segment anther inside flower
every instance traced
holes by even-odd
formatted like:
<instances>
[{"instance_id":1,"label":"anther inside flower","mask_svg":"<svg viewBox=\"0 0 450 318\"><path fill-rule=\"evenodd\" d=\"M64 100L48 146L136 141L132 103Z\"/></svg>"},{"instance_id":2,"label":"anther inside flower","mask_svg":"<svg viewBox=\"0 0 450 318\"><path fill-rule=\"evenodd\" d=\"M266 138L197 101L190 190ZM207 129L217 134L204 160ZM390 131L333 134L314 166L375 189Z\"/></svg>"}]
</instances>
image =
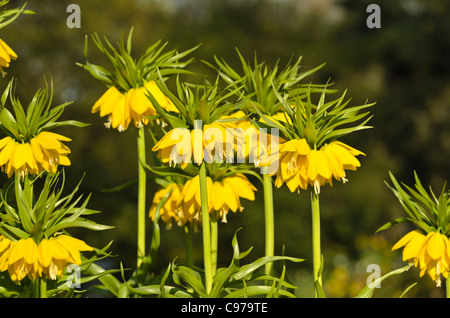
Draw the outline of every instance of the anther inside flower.
<instances>
[{"instance_id":1,"label":"anther inside flower","mask_svg":"<svg viewBox=\"0 0 450 318\"><path fill-rule=\"evenodd\" d=\"M71 163L67 156L70 152L69 148L62 143L72 141L69 138L52 132L42 131L28 142L19 142L8 136L0 140L0 165L3 171L10 177L17 171L22 177L27 174L36 175L44 171L55 173L59 165L69 166Z\"/></svg>"},{"instance_id":2,"label":"anther inside flower","mask_svg":"<svg viewBox=\"0 0 450 318\"><path fill-rule=\"evenodd\" d=\"M408 260L414 263L416 267L420 268L420 278L426 273L430 276L432 280L436 281L437 286L440 286L440 276L448 277L450 269L450 243L446 235L436 232L431 232L425 235L419 230L415 230L408 233L403 237L393 246L392 250L404 247L402 255L404 261Z\"/></svg>"},{"instance_id":3,"label":"anther inside flower","mask_svg":"<svg viewBox=\"0 0 450 318\"><path fill-rule=\"evenodd\" d=\"M314 187L316 194L320 193L320 187L327 183L332 186L332 178L343 182L347 182L345 170L354 170L361 165L356 156L365 154L339 141L333 141L328 144L324 145L319 149L311 149L305 138L300 139L292 139L280 145L279 154L279 169L276 174L275 187L281 187L285 182L291 192L298 191L301 189L305 190L310 186Z\"/></svg>"},{"instance_id":4,"label":"anther inside flower","mask_svg":"<svg viewBox=\"0 0 450 318\"><path fill-rule=\"evenodd\" d=\"M177 112L176 108L169 98L164 95L154 81L150 81L138 88L132 88L124 93L120 92L117 88L113 86L108 89L93 106L92 113L100 112L100 117L108 116L108 122L104 125L108 128L116 129L121 132L126 130L132 122L137 127L148 124L149 120L147 117L156 115L156 111L153 105L146 95L152 94L162 108L168 111Z\"/></svg>"},{"instance_id":5,"label":"anther inside flower","mask_svg":"<svg viewBox=\"0 0 450 318\"><path fill-rule=\"evenodd\" d=\"M16 242L10 240L3 236L0 237L0 271L4 271L8 270L10 276L13 281L18 282L27 277L31 280L35 280L36 278L45 276L50 279L55 280L59 277L63 277L65 267L70 264L82 265L80 251L90 251L94 250L83 241L66 235L58 235L47 239L42 239L38 244L31 238L25 239L21 239Z\"/></svg>"}]
</instances>

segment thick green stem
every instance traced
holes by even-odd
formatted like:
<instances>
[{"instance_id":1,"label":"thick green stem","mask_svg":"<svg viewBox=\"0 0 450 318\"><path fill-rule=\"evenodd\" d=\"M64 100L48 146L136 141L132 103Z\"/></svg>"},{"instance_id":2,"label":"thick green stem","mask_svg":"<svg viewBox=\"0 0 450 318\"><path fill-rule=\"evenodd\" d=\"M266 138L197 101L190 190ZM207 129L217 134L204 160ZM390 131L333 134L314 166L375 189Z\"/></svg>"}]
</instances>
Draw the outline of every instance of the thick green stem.
<instances>
[{"instance_id":1,"label":"thick green stem","mask_svg":"<svg viewBox=\"0 0 450 318\"><path fill-rule=\"evenodd\" d=\"M212 275L215 276L217 268L217 264L218 246L218 229L217 214L214 212L211 216L211 222L210 220L211 228L211 249Z\"/></svg>"},{"instance_id":2,"label":"thick green stem","mask_svg":"<svg viewBox=\"0 0 450 318\"><path fill-rule=\"evenodd\" d=\"M42 278L38 281L40 281L40 298L47 298L47 283L45 279L46 278Z\"/></svg>"},{"instance_id":3,"label":"thick green stem","mask_svg":"<svg viewBox=\"0 0 450 318\"><path fill-rule=\"evenodd\" d=\"M137 143L138 161L138 203L137 220L138 224L137 243L137 266L140 266L145 256L146 230L145 224L146 224L146 181L146 172L143 165L146 161L146 155L144 127L140 127L138 131Z\"/></svg>"},{"instance_id":4,"label":"thick green stem","mask_svg":"<svg viewBox=\"0 0 450 318\"><path fill-rule=\"evenodd\" d=\"M313 259L313 267L314 283L322 287L322 277L321 273L322 269L321 270L322 264L321 246L320 225L320 216L319 195L312 191L311 192L311 197L312 219L312 237ZM317 298L318 292L316 287L315 295Z\"/></svg>"},{"instance_id":5,"label":"thick green stem","mask_svg":"<svg viewBox=\"0 0 450 318\"><path fill-rule=\"evenodd\" d=\"M450 276L447 280L446 278L446 298L450 298Z\"/></svg>"},{"instance_id":6,"label":"thick green stem","mask_svg":"<svg viewBox=\"0 0 450 318\"><path fill-rule=\"evenodd\" d=\"M206 167L204 161L200 167L199 175L200 185L201 206L202 220L203 244L204 268L205 274L206 290L208 294L211 291L213 279L212 261L211 244L210 218L209 214L208 203L207 182L206 175Z\"/></svg>"},{"instance_id":7,"label":"thick green stem","mask_svg":"<svg viewBox=\"0 0 450 318\"><path fill-rule=\"evenodd\" d=\"M272 181L271 177L267 174L263 174L263 182L264 198L265 220L265 256L274 256L274 219L273 196ZM273 264L274 263L270 262L265 265L265 273L269 275L271 274L273 268Z\"/></svg>"}]
</instances>

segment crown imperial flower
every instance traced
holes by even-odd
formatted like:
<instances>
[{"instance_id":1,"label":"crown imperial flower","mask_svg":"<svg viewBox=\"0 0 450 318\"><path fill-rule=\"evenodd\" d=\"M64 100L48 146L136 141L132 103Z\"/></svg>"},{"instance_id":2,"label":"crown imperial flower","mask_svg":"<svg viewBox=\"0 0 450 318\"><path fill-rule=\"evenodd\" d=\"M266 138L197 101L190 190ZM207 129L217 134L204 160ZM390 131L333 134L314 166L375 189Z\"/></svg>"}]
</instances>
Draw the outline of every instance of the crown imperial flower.
<instances>
[{"instance_id":1,"label":"crown imperial flower","mask_svg":"<svg viewBox=\"0 0 450 318\"><path fill-rule=\"evenodd\" d=\"M31 280L35 280L36 278L45 276L51 280L55 280L59 277L63 277L65 267L69 264L81 265L81 260L80 251L91 251L94 249L83 241L66 235L58 235L48 239L44 239L38 244L31 238L21 239L16 242L11 241L3 236L0 239L0 271L8 271L12 280L17 282L27 277Z\"/></svg>"}]
</instances>

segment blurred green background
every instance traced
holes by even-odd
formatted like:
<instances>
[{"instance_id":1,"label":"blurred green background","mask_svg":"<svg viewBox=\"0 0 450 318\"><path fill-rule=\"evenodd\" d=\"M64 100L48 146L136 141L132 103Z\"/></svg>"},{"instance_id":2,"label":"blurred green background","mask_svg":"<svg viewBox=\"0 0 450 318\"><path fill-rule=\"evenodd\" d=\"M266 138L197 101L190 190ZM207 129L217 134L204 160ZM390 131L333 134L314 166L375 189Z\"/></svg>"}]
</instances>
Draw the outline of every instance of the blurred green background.
<instances>
[{"instance_id":1,"label":"blurred green background","mask_svg":"<svg viewBox=\"0 0 450 318\"><path fill-rule=\"evenodd\" d=\"M213 55L226 59L231 66L239 67L235 47L250 61L257 54L259 60L273 66L277 59L282 67L293 57L302 56L305 71L325 62L325 66L310 79L316 82L332 81L339 90L347 89L354 105L368 102L377 102L372 109L374 128L349 136L343 141L366 153L361 159L362 168L348 174L349 183L322 188L321 197L322 239L325 264L324 283L328 297L353 297L366 284L368 264L378 264L383 274L404 265L400 251L391 252L391 247L410 228L400 225L379 234L374 233L384 223L404 214L396 200L385 184L390 170L398 179L412 186L413 170L417 171L423 183L439 193L449 176L450 140L449 118L450 98L450 2L438 0L388 0L375 2L381 7L381 29L369 29L366 24L368 1L298 0L223 0L219 1L181 0L77 1L29 0L27 6L36 15L25 15L1 31L0 37L12 47L20 57L10 65L1 85L4 89L12 76L17 78L17 93L23 104L27 104L38 89L44 87L44 78L54 80L55 104L73 101L62 117L90 123L88 128L64 128L57 131L73 139L69 144L72 164L66 171L69 181L68 192L85 174L80 193L92 194L89 207L103 212L93 218L96 222L116 226L111 230L100 232L74 229L72 233L84 239L89 244L102 247L112 240L111 252L116 256L101 264L107 268L118 268L121 261L125 267L134 268L136 255L136 188L132 187L115 194L102 191L137 178L136 133L132 128L122 133L104 128L105 119L90 112L92 106L105 90L104 86L75 64L83 61L84 37L96 32L116 42L134 26L133 53L137 58L149 46L158 40L169 41L168 48L188 49L202 43L195 53L196 61L189 69L209 74L201 60L213 61ZM313 296L311 273L311 222L308 192L291 193L284 187L274 191L275 199L276 255L284 252L290 256L306 258L307 262L287 264L289 278L299 287L298 297ZM225 267L231 259L231 239L236 230L242 250L253 247L253 251L245 260L251 261L264 255L264 226L262 187L254 180L258 188L255 202L243 202L244 212L229 216L227 224L220 224L219 263ZM175 226L171 229L163 229L159 255L157 273L176 257L182 262L185 257L183 231ZM413 269L405 274L387 279L375 293L375 297L396 297L418 277L418 271ZM411 297L441 297L444 291L425 276L406 296ZM81 29L71 29L66 26L67 5L77 3L81 9ZM90 61L107 65L90 40L88 55ZM201 265L201 234L196 233L196 261ZM156 185L150 182L147 196L150 203ZM20 6L25 1L10 1L9 9Z\"/></svg>"}]
</instances>

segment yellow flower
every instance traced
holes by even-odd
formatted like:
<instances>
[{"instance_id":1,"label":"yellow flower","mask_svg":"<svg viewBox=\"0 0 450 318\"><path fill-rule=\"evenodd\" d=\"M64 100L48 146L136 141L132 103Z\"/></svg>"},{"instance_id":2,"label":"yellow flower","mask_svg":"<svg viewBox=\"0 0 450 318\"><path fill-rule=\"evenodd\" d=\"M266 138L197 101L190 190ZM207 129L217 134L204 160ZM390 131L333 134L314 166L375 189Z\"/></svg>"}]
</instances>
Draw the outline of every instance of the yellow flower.
<instances>
[{"instance_id":1,"label":"yellow flower","mask_svg":"<svg viewBox=\"0 0 450 318\"><path fill-rule=\"evenodd\" d=\"M169 98L164 95L153 80L144 84L144 86L137 88L132 88L125 93L121 93L116 87L110 87L100 98L94 105L92 109L92 113L100 112L100 117L108 116L108 122L104 125L108 128L116 129L121 132L126 130L132 122L137 127L148 124L149 120L147 117L156 115L156 111L153 105L146 95L152 94L162 108L168 111L172 111L177 112L176 108Z\"/></svg>"},{"instance_id":2,"label":"yellow flower","mask_svg":"<svg viewBox=\"0 0 450 318\"><path fill-rule=\"evenodd\" d=\"M1 71L3 67L9 67L11 60L15 60L18 57L16 53L1 39L0 40L0 69Z\"/></svg>"},{"instance_id":3,"label":"yellow flower","mask_svg":"<svg viewBox=\"0 0 450 318\"><path fill-rule=\"evenodd\" d=\"M279 168L276 174L275 187L281 187L285 182L291 192L298 191L301 189L306 190L308 186L314 187L316 193L320 193L320 187L327 183L332 185L332 178L345 182L347 182L345 170L355 170L361 163L354 157L363 153L339 141L333 141L317 150L310 148L305 138L302 139L293 139L281 144L279 152Z\"/></svg>"},{"instance_id":4,"label":"yellow flower","mask_svg":"<svg viewBox=\"0 0 450 318\"><path fill-rule=\"evenodd\" d=\"M219 160L226 161L228 157L232 157L234 149L234 132L233 125L228 123L215 122L205 125L201 128L190 130L186 128L174 128L164 135L155 145L152 150L157 152L157 157L164 163L168 163L170 166L180 164L183 169L191 162L199 164L204 160L209 163L216 162Z\"/></svg>"},{"instance_id":5,"label":"yellow flower","mask_svg":"<svg viewBox=\"0 0 450 318\"><path fill-rule=\"evenodd\" d=\"M83 241L66 235L59 235L48 239L42 239L38 246L32 238L18 240L17 242L13 242L3 236L0 239L0 271L8 271L12 280L17 282L26 277L33 280L44 275L48 278L54 280L63 276L66 265L71 264L81 265L81 258L80 251L90 251L94 250Z\"/></svg>"},{"instance_id":6,"label":"yellow flower","mask_svg":"<svg viewBox=\"0 0 450 318\"><path fill-rule=\"evenodd\" d=\"M239 211L243 211L240 201L240 197L252 201L255 199L254 192L257 190L243 174L238 173L238 174L223 178L222 180L213 182L213 186L211 190L211 197L212 209L218 212L219 216L223 222L226 222L226 216L230 210L234 212Z\"/></svg>"},{"instance_id":7,"label":"yellow flower","mask_svg":"<svg viewBox=\"0 0 450 318\"><path fill-rule=\"evenodd\" d=\"M152 204L150 210L149 215L154 221L156 209L158 205L165 196L170 192L169 196L161 207L159 213L160 213L160 217L170 228L172 221L176 222L180 226L184 226L189 220L189 214L184 206L180 204L181 196L183 189L183 185L175 183L171 183L165 188L159 190L155 193Z\"/></svg>"},{"instance_id":8,"label":"yellow flower","mask_svg":"<svg viewBox=\"0 0 450 318\"><path fill-rule=\"evenodd\" d=\"M450 244L448 238L444 235L438 232L431 232L426 235L422 234L419 230L415 230L408 233L395 244L392 249L393 250L404 247L402 255L404 261L409 260L413 262L415 266L420 268L420 278L426 273L430 276L432 280L436 281L437 286L440 286L440 275L442 275L446 278L448 278L450 269Z\"/></svg>"},{"instance_id":9,"label":"yellow flower","mask_svg":"<svg viewBox=\"0 0 450 318\"><path fill-rule=\"evenodd\" d=\"M10 177L17 171L22 177L26 174L36 175L44 170L48 172L55 173L57 169L58 165L62 165L67 166L71 164L67 156L71 150L61 142L72 140L68 138L52 132L43 131L33 138L28 142L20 143L8 136L0 140L0 165L3 171Z\"/></svg>"},{"instance_id":10,"label":"yellow flower","mask_svg":"<svg viewBox=\"0 0 450 318\"><path fill-rule=\"evenodd\" d=\"M233 118L237 120L234 124L236 133L235 134L235 150L238 164L246 161L253 163L256 167L263 166L267 166L271 164L271 156L274 149L276 150L275 146L279 143L284 142L284 140L278 136L274 136L261 129L259 129L252 123L250 119L246 118L243 111L239 111L229 116L222 118Z\"/></svg>"},{"instance_id":11,"label":"yellow flower","mask_svg":"<svg viewBox=\"0 0 450 318\"><path fill-rule=\"evenodd\" d=\"M237 174L226 177L214 182L210 177L207 177L208 208L210 213L216 211L223 222L227 222L227 215L230 210L234 212L243 211L243 208L240 201L240 198L248 199L253 201L255 198L254 193L257 189L253 186L246 176L238 172ZM193 220L199 220L201 212L200 183L199 176L197 175L186 182L182 192L180 203L186 210Z\"/></svg>"}]
</instances>

